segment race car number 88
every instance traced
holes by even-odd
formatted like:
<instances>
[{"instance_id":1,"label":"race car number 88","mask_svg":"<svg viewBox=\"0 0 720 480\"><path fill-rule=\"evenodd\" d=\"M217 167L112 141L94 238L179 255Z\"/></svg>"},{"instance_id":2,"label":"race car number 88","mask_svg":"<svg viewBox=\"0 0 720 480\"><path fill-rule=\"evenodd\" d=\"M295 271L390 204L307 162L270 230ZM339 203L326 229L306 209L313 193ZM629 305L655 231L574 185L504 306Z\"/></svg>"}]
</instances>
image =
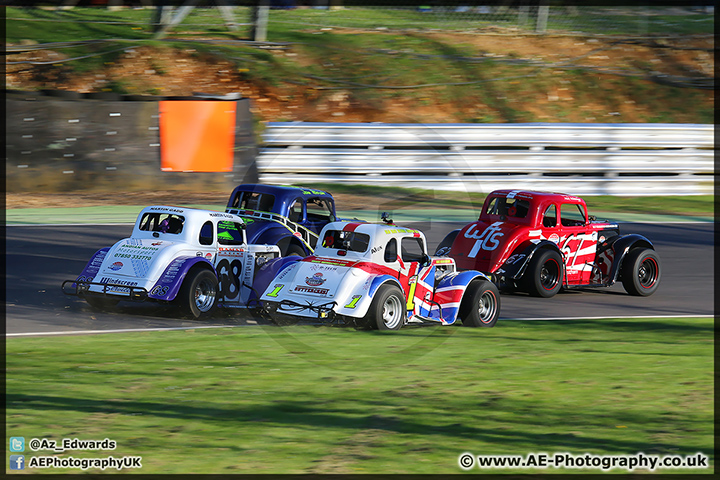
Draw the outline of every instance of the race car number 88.
<instances>
[{"instance_id":1,"label":"race car number 88","mask_svg":"<svg viewBox=\"0 0 720 480\"><path fill-rule=\"evenodd\" d=\"M220 293L223 298L228 299L232 299L238 296L240 285L240 275L242 271L242 262L239 260L233 260L231 263L228 259L223 259L218 263L217 268L220 286Z\"/></svg>"}]
</instances>

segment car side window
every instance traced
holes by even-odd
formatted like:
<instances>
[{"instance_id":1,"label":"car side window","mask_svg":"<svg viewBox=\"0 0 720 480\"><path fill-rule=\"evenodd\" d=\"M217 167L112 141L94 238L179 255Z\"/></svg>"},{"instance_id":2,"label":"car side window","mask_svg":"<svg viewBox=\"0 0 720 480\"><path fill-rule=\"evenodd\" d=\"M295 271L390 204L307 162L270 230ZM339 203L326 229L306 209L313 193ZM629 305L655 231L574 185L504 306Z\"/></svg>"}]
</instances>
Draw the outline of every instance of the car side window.
<instances>
[{"instance_id":1,"label":"car side window","mask_svg":"<svg viewBox=\"0 0 720 480\"><path fill-rule=\"evenodd\" d=\"M405 262L418 262L422 260L424 254L423 243L421 238L413 237L406 237L401 240L402 260Z\"/></svg>"},{"instance_id":2,"label":"car side window","mask_svg":"<svg viewBox=\"0 0 720 480\"><path fill-rule=\"evenodd\" d=\"M385 263L392 263L397 261L397 243L395 238L391 238L388 242L385 249L384 258Z\"/></svg>"},{"instance_id":3,"label":"car side window","mask_svg":"<svg viewBox=\"0 0 720 480\"><path fill-rule=\"evenodd\" d=\"M211 221L206 221L203 225L200 232L199 239L199 243L202 245L211 245L213 242L213 225Z\"/></svg>"},{"instance_id":4,"label":"car side window","mask_svg":"<svg viewBox=\"0 0 720 480\"><path fill-rule=\"evenodd\" d=\"M292 204L289 209L288 216L289 220L293 222L301 222L303 218L303 212L302 214L303 204L303 200L299 198L294 200Z\"/></svg>"},{"instance_id":5,"label":"car side window","mask_svg":"<svg viewBox=\"0 0 720 480\"><path fill-rule=\"evenodd\" d=\"M332 209L328 200L321 198L309 198L307 201L307 220L311 222L322 222L327 223L335 220L332 213Z\"/></svg>"},{"instance_id":6,"label":"car side window","mask_svg":"<svg viewBox=\"0 0 720 480\"><path fill-rule=\"evenodd\" d=\"M544 213L542 222L544 227L551 228L556 227L557 223L557 219L556 206L553 204L548 207Z\"/></svg>"},{"instance_id":7,"label":"car side window","mask_svg":"<svg viewBox=\"0 0 720 480\"><path fill-rule=\"evenodd\" d=\"M584 211L581 205L577 204L562 204L560 213L561 223L564 226L583 226L586 224L586 220Z\"/></svg>"}]
</instances>

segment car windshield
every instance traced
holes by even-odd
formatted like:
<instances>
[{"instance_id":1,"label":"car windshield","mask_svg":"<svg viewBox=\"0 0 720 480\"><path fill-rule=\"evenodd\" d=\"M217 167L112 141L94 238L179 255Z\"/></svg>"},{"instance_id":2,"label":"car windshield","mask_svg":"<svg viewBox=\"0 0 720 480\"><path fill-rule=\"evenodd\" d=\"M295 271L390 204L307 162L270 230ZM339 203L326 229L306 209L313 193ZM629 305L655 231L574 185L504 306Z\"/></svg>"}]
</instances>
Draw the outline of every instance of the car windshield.
<instances>
[{"instance_id":1,"label":"car windshield","mask_svg":"<svg viewBox=\"0 0 720 480\"><path fill-rule=\"evenodd\" d=\"M370 236L366 234L355 232L332 230L328 230L323 237L322 246L324 247L339 250L346 250L358 252L364 252L368 249L370 238Z\"/></svg>"}]
</instances>

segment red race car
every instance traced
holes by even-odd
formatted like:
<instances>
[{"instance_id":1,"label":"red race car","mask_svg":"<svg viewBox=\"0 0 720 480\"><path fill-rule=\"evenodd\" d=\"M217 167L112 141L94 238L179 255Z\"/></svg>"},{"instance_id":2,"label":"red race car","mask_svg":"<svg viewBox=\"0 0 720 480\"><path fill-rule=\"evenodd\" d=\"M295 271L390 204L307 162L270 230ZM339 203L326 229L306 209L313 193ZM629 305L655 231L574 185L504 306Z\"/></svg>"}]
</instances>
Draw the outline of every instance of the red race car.
<instances>
[{"instance_id":1,"label":"red race car","mask_svg":"<svg viewBox=\"0 0 720 480\"><path fill-rule=\"evenodd\" d=\"M579 197L557 193L510 190L496 190L487 197L478 220L448 234L436 249L436 255L444 255L455 259L458 270L471 269L490 274L494 282L502 289L524 291L534 296L552 297L562 288L595 287L609 286L620 280L628 294L646 296L653 294L658 287L661 275L660 260L651 242L643 236L636 234L620 235L618 224L588 217L586 203Z\"/></svg>"}]
</instances>

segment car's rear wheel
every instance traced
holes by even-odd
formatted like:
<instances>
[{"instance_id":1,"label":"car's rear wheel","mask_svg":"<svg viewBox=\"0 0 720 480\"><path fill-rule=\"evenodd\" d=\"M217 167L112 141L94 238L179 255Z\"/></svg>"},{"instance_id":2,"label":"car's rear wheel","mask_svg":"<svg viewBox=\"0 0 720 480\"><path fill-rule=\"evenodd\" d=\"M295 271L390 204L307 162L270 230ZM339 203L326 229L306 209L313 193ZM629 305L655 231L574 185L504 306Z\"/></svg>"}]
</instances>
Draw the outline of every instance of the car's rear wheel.
<instances>
[{"instance_id":1,"label":"car's rear wheel","mask_svg":"<svg viewBox=\"0 0 720 480\"><path fill-rule=\"evenodd\" d=\"M404 324L406 317L405 299L402 291L398 286L390 284L383 284L378 290L375 295L368 311L365 317L365 324L371 327L381 330L399 330Z\"/></svg>"},{"instance_id":2,"label":"car's rear wheel","mask_svg":"<svg viewBox=\"0 0 720 480\"><path fill-rule=\"evenodd\" d=\"M85 299L88 304L92 307L99 310L105 310L114 307L119 303L119 299L94 296L86 296Z\"/></svg>"},{"instance_id":3,"label":"car's rear wheel","mask_svg":"<svg viewBox=\"0 0 720 480\"><path fill-rule=\"evenodd\" d=\"M493 327L496 323L499 317L500 303L499 293L497 287L490 281L484 279L480 279L472 282L468 287L460 307L459 317L463 325L475 327Z\"/></svg>"},{"instance_id":4,"label":"car's rear wheel","mask_svg":"<svg viewBox=\"0 0 720 480\"><path fill-rule=\"evenodd\" d=\"M540 297L549 298L557 294L562 286L562 260L560 254L553 250L546 249L536 253L532 259L524 276L525 289L530 295Z\"/></svg>"},{"instance_id":5,"label":"car's rear wheel","mask_svg":"<svg viewBox=\"0 0 720 480\"><path fill-rule=\"evenodd\" d=\"M660 263L658 255L652 249L642 248L635 248L629 252L623 260L622 267L622 282L625 289L630 295L641 296L648 296L653 294L658 288L661 275Z\"/></svg>"},{"instance_id":6,"label":"car's rear wheel","mask_svg":"<svg viewBox=\"0 0 720 480\"><path fill-rule=\"evenodd\" d=\"M189 272L185 279L176 299L183 313L188 316L197 319L205 318L210 316L215 308L217 303L218 289L218 281L216 276L208 270L202 269Z\"/></svg>"},{"instance_id":7,"label":"car's rear wheel","mask_svg":"<svg viewBox=\"0 0 720 480\"><path fill-rule=\"evenodd\" d=\"M282 249L281 254L283 256L296 256L305 257L306 253L303 248L298 245L293 243L289 243Z\"/></svg>"}]
</instances>

